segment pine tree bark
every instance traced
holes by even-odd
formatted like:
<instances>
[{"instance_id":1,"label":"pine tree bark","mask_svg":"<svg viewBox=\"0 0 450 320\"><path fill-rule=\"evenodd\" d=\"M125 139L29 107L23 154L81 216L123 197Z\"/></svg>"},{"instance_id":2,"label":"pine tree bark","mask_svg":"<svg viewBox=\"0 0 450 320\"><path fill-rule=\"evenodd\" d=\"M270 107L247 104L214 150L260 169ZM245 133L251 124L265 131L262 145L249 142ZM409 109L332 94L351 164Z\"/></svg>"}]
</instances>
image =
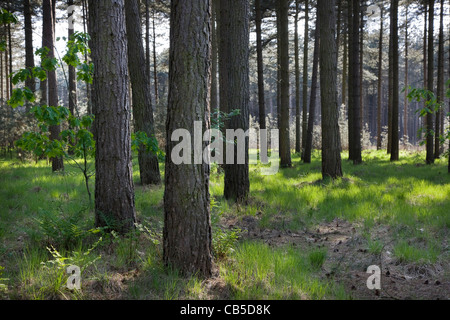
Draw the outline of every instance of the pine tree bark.
<instances>
[{"instance_id":1,"label":"pine tree bark","mask_svg":"<svg viewBox=\"0 0 450 320\"><path fill-rule=\"evenodd\" d=\"M338 122L337 87L337 52L335 36L336 32L336 15L335 0L322 0L318 2L318 13L320 25L320 75L322 122L322 175L324 179L328 177L335 178L342 177L340 132Z\"/></svg>"},{"instance_id":2,"label":"pine tree bark","mask_svg":"<svg viewBox=\"0 0 450 320\"><path fill-rule=\"evenodd\" d=\"M53 14L53 0L43 0L43 41L49 50L48 57L51 59L55 57L55 53L54 44L55 38L54 34L55 30L54 28L55 22ZM47 102L49 106L57 107L59 105L58 100L58 93L56 71L52 70L47 72L48 100ZM64 163L62 157L51 158L53 172L64 170ZM60 125L53 125L49 127L51 141L52 140L60 140L60 135L61 129Z\"/></svg>"},{"instance_id":3,"label":"pine tree bark","mask_svg":"<svg viewBox=\"0 0 450 320\"><path fill-rule=\"evenodd\" d=\"M380 27L378 55L378 75L377 88L378 92L377 97L377 150L381 150L382 146L382 123L381 119L382 115L382 88L383 90L382 83L383 59L383 37L384 27L383 20L384 16L383 3L380 7Z\"/></svg>"},{"instance_id":4,"label":"pine tree bark","mask_svg":"<svg viewBox=\"0 0 450 320\"><path fill-rule=\"evenodd\" d=\"M75 114L75 109L77 105L77 85L76 72L75 67L69 65L68 69L69 77L69 111L73 114ZM74 28L73 24L69 24L68 31L68 39L70 40L72 37L74 33ZM68 0L67 4L68 6L69 7L73 5L75 1L71 0Z\"/></svg>"},{"instance_id":5,"label":"pine tree bark","mask_svg":"<svg viewBox=\"0 0 450 320\"><path fill-rule=\"evenodd\" d=\"M434 27L434 0L429 0L428 3L428 41L428 49L427 56L428 54L427 69L427 89L432 92L434 92ZM428 113L426 116L426 129L425 127L426 135L426 164L433 164L435 160L434 155L434 137L431 132L434 130L434 117L433 113Z\"/></svg>"},{"instance_id":6,"label":"pine tree bark","mask_svg":"<svg viewBox=\"0 0 450 320\"><path fill-rule=\"evenodd\" d=\"M440 17L439 35L438 52L437 80L437 99L438 103L442 103L445 99L444 90L444 25L443 21L444 17L443 13L444 9L444 2L445 1L441 0ZM435 152L434 157L439 160L441 153L441 146L440 135L443 128L441 128L442 107L440 106L436 113L435 138Z\"/></svg>"},{"instance_id":7,"label":"pine tree bark","mask_svg":"<svg viewBox=\"0 0 450 320\"><path fill-rule=\"evenodd\" d=\"M389 60L389 67L391 71L392 79L392 110L391 155L390 161L399 161L399 52L398 47L399 43L398 32L398 0L391 0L390 19L390 35L391 39L390 44L392 46L390 59Z\"/></svg>"},{"instance_id":8,"label":"pine tree bark","mask_svg":"<svg viewBox=\"0 0 450 320\"><path fill-rule=\"evenodd\" d=\"M164 202L165 220L163 237L164 263L168 266L178 269L184 275L196 275L208 278L212 272L210 209L209 180L209 165L204 162L200 164L187 164L175 165L171 160L170 155L177 142L171 141L172 132L177 129L184 128L192 134L194 130L194 121L201 121L203 133L210 127L209 116L211 69L210 23L211 17L211 1L181 0L171 0L171 13L169 89L167 123L166 165ZM206 147L206 143L202 143L202 147Z\"/></svg>"},{"instance_id":9,"label":"pine tree bark","mask_svg":"<svg viewBox=\"0 0 450 320\"><path fill-rule=\"evenodd\" d=\"M306 137L308 122L308 68L309 48L308 50L309 42L309 0L305 0L305 16L304 39L303 62L303 70L302 105L302 143L301 147L302 159L304 159L304 153L306 146Z\"/></svg>"},{"instance_id":10,"label":"pine tree bark","mask_svg":"<svg viewBox=\"0 0 450 320\"><path fill-rule=\"evenodd\" d=\"M408 31L409 24L409 20L408 16L409 10L409 6L410 5L406 4L405 21L405 81L404 79L405 84L405 88L408 88L408 83L409 79L408 79L409 57L409 29ZM409 90L405 90L404 97L404 113L403 118L404 116L403 123L403 136L405 141L409 138L408 135L408 105L407 91Z\"/></svg>"},{"instance_id":11,"label":"pine tree bark","mask_svg":"<svg viewBox=\"0 0 450 320\"><path fill-rule=\"evenodd\" d=\"M360 29L360 4L359 0L351 0L349 3L349 34L351 34L349 46L349 77L348 90L349 106L348 110L349 144L349 159L355 164L360 164L362 161L361 132L360 93L360 53L359 55L360 48L359 43L360 39L359 35Z\"/></svg>"},{"instance_id":12,"label":"pine tree bark","mask_svg":"<svg viewBox=\"0 0 450 320\"><path fill-rule=\"evenodd\" d=\"M30 0L24 0L23 3L24 14L25 48L25 65L27 69L32 70L35 66L34 60L33 41L32 15L31 7L30 4ZM32 90L34 92L36 89L35 81L34 78L30 78L25 81L25 86Z\"/></svg>"},{"instance_id":13,"label":"pine tree bark","mask_svg":"<svg viewBox=\"0 0 450 320\"><path fill-rule=\"evenodd\" d=\"M306 163L311 163L312 148L313 132L315 119L318 81L319 54L320 46L320 32L319 28L320 26L319 15L316 20L315 40L313 58L313 66L311 88L310 105L309 112L308 127L306 135L306 144L304 153L304 157L303 161Z\"/></svg>"},{"instance_id":14,"label":"pine tree bark","mask_svg":"<svg viewBox=\"0 0 450 320\"><path fill-rule=\"evenodd\" d=\"M241 129L245 132L249 129L249 4L247 0L221 0L220 32L219 61L221 109L228 113L236 109L240 109L240 114L232 117L224 124L226 129L236 130ZM224 198L239 202L246 202L248 197L250 183L249 178L248 155L249 141L246 137L245 146L245 164L238 164L238 150L237 145L232 146L234 149L234 163L225 163L224 168L225 173L224 184ZM229 142L226 147L230 147Z\"/></svg>"},{"instance_id":15,"label":"pine tree bark","mask_svg":"<svg viewBox=\"0 0 450 320\"><path fill-rule=\"evenodd\" d=\"M289 0L279 0L277 3L277 19L279 22L279 27L278 31L279 35L279 59L278 63L279 67L280 83L280 128L279 137L280 141L279 145L280 157L280 167L284 168L292 166L291 160L290 147L289 120L290 115L289 86L289 31L288 29L289 25L288 20Z\"/></svg>"},{"instance_id":16,"label":"pine tree bark","mask_svg":"<svg viewBox=\"0 0 450 320\"><path fill-rule=\"evenodd\" d=\"M136 221L134 187L132 176L130 115L131 115L128 85L127 44L124 0L116 0L112 2L108 0L89 0L89 8L92 60L95 66L93 86L93 110L95 118L94 125L94 133L96 144L96 157L95 165L96 169L95 190L95 219L97 227L109 227L123 234L133 229Z\"/></svg>"},{"instance_id":17,"label":"pine tree bark","mask_svg":"<svg viewBox=\"0 0 450 320\"><path fill-rule=\"evenodd\" d=\"M264 77L263 52L261 23L262 25L262 15L261 0L255 0L255 19L257 43L257 63L258 85L258 94L259 116L259 123L260 129L266 129L266 113L265 100Z\"/></svg>"},{"instance_id":18,"label":"pine tree bark","mask_svg":"<svg viewBox=\"0 0 450 320\"><path fill-rule=\"evenodd\" d=\"M138 0L125 0L126 21L126 25L128 45L128 65L132 89L132 99L134 123L136 132L145 132L148 137L155 137L153 113L151 98L151 94L148 89L150 86L150 76L143 67L145 64L145 54L142 40L142 31L140 21L139 5ZM140 180L142 185L156 185L161 183L161 179L157 155L151 152L147 151L145 147L141 147L138 151L138 158L140 174Z\"/></svg>"},{"instance_id":19,"label":"pine tree bark","mask_svg":"<svg viewBox=\"0 0 450 320\"><path fill-rule=\"evenodd\" d=\"M295 31L294 40L295 54L294 52L295 58L295 113L295 126L296 132L295 147L295 151L297 154L301 154L301 112L300 89L300 72L299 49L299 43L298 22L300 6L299 0L296 0L295 3L296 8L295 19Z\"/></svg>"}]
</instances>

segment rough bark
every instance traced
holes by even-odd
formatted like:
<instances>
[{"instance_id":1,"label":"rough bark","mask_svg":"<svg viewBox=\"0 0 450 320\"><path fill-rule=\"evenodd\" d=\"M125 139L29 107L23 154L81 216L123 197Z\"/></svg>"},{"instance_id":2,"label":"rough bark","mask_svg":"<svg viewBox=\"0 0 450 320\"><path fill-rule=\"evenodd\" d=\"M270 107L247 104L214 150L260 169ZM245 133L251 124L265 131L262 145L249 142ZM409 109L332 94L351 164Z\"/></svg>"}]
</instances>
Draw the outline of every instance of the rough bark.
<instances>
[{"instance_id":1,"label":"rough bark","mask_svg":"<svg viewBox=\"0 0 450 320\"><path fill-rule=\"evenodd\" d=\"M249 126L249 8L249 3L245 0L221 0L220 6L221 10L221 14L220 19L221 23L220 32L219 61L221 109L230 112L235 109L240 109L240 114L229 119L225 124L225 128L234 130L241 129L246 132ZM225 163L224 168L225 173L224 184L224 195L226 199L241 202L246 202L248 197L250 183L249 179L248 156L248 137L245 143L245 164L237 164L237 145L233 145L234 151L234 164ZM229 142L226 147L230 147Z\"/></svg>"},{"instance_id":2,"label":"rough bark","mask_svg":"<svg viewBox=\"0 0 450 320\"><path fill-rule=\"evenodd\" d=\"M32 70L35 66L34 60L33 41L32 15L31 7L30 4L30 0L23 0L24 16L24 20L25 42L25 65L27 69ZM34 92L36 89L36 87L34 78L26 79L25 86L29 88Z\"/></svg>"},{"instance_id":3,"label":"rough bark","mask_svg":"<svg viewBox=\"0 0 450 320\"><path fill-rule=\"evenodd\" d=\"M342 176L341 155L340 156L341 146L340 135L338 121L337 88L337 51L335 38L336 30L336 15L335 0L322 0L318 2L318 12L320 23L320 75L321 97L322 121L322 174L323 178L330 177L334 179Z\"/></svg>"},{"instance_id":4,"label":"rough bark","mask_svg":"<svg viewBox=\"0 0 450 320\"><path fill-rule=\"evenodd\" d=\"M404 87L407 88L409 79L408 79L409 57L409 29L408 31L409 23L408 13L409 9L409 5L407 3L406 7L405 18L405 74ZM404 113L403 118L404 116L403 123L403 136L405 140L408 139L408 105L407 91L409 90L405 90L404 97Z\"/></svg>"},{"instance_id":5,"label":"rough bark","mask_svg":"<svg viewBox=\"0 0 450 320\"><path fill-rule=\"evenodd\" d=\"M300 6L299 0L296 0L295 4L296 8L295 19L295 31L294 40L295 54L294 52L295 60L295 126L296 130L295 147L295 152L300 155L301 151L301 112L300 89L300 72L299 49L299 41L298 26L298 22Z\"/></svg>"},{"instance_id":6,"label":"rough bark","mask_svg":"<svg viewBox=\"0 0 450 320\"><path fill-rule=\"evenodd\" d=\"M169 88L167 123L166 169L165 182L166 187L164 197L165 222L163 235L164 263L168 266L176 268L186 275L197 275L209 278L212 272L210 209L209 180L209 165L204 162L200 164L187 164L175 165L171 160L172 150L177 143L170 140L174 130L182 128L186 129L192 134L194 130L194 121L202 121L202 131L209 129L209 113L211 70L210 22L211 16L211 1L177 0L171 0L171 14ZM206 147L205 143L201 144Z\"/></svg>"},{"instance_id":7,"label":"rough bark","mask_svg":"<svg viewBox=\"0 0 450 320\"><path fill-rule=\"evenodd\" d=\"M348 110L349 144L349 159L355 164L360 164L362 161L361 131L360 110L360 58L360 48L359 44L360 40L359 34L360 30L360 4L359 0L351 0L349 3L349 33L351 36L349 46L349 73L348 92L349 106Z\"/></svg>"},{"instance_id":8,"label":"rough bark","mask_svg":"<svg viewBox=\"0 0 450 320\"><path fill-rule=\"evenodd\" d=\"M145 65L145 54L142 40L142 33L140 21L139 6L138 0L127 0L125 3L126 19L126 25L128 45L128 65L132 89L132 102L133 108L134 128L136 132L145 132L148 137L154 137L155 133L154 126L153 111L151 99L151 94L148 89L150 86L150 77L145 68L141 67ZM144 146L138 149L138 157L141 185L155 185L161 183L161 179L157 155L146 150Z\"/></svg>"},{"instance_id":9,"label":"rough bark","mask_svg":"<svg viewBox=\"0 0 450 320\"><path fill-rule=\"evenodd\" d=\"M434 0L429 0L428 3L429 7L428 8L428 48L427 57L428 55L427 68L427 89L432 92L434 92L434 27ZM434 114L429 112L426 116L426 128L425 126L426 134L426 164L433 164L435 160L434 155L434 137L431 133L434 129Z\"/></svg>"},{"instance_id":10,"label":"rough bark","mask_svg":"<svg viewBox=\"0 0 450 320\"><path fill-rule=\"evenodd\" d=\"M392 47L389 62L389 66L392 77L392 116L391 149L391 161L399 161L399 51L398 47L399 43L398 32L398 0L391 0L390 19L390 35L391 39L390 44Z\"/></svg>"},{"instance_id":11,"label":"rough bark","mask_svg":"<svg viewBox=\"0 0 450 320\"><path fill-rule=\"evenodd\" d=\"M377 88L378 92L377 97L377 150L381 150L382 146L382 124L381 120L382 112L382 88L383 90L382 83L383 59L383 38L384 26L383 21L384 15L383 4L380 7L380 30L379 37L378 60L378 75Z\"/></svg>"},{"instance_id":12,"label":"rough bark","mask_svg":"<svg viewBox=\"0 0 450 320\"><path fill-rule=\"evenodd\" d=\"M302 97L302 144L301 149L302 155L302 160L304 157L303 153L306 147L306 136L308 121L308 60L309 52L308 48L309 44L309 0L305 0L305 20L304 39L303 62L303 74Z\"/></svg>"},{"instance_id":13,"label":"rough bark","mask_svg":"<svg viewBox=\"0 0 450 320\"><path fill-rule=\"evenodd\" d=\"M279 67L280 83L280 128L279 137L280 141L279 145L280 157L280 167L284 168L292 166L291 160L290 147L289 122L290 111L289 90L290 85L289 82L289 33L288 29L289 25L288 20L289 0L281 0L277 2L277 19L279 22L279 27L278 31L279 35L279 41L278 45L280 54L278 63Z\"/></svg>"},{"instance_id":14,"label":"rough bark","mask_svg":"<svg viewBox=\"0 0 450 320\"><path fill-rule=\"evenodd\" d=\"M89 0L89 13L91 40L92 60L95 66L93 86L93 111L95 116L94 127L94 133L96 144L96 154L95 165L96 169L95 190L95 217L97 227L103 227L107 226L121 233L125 233L133 229L136 219L131 157L130 100L128 90L127 44L124 0L116 0L112 2L108 0Z\"/></svg>"}]
</instances>

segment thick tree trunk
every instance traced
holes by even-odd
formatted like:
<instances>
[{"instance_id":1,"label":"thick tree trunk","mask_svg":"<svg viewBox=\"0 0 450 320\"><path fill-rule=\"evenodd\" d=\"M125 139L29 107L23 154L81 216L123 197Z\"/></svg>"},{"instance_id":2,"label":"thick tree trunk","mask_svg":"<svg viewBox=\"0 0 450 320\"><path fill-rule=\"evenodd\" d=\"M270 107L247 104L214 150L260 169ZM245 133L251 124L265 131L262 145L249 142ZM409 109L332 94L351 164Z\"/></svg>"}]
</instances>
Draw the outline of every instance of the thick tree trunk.
<instances>
[{"instance_id":1,"label":"thick tree trunk","mask_svg":"<svg viewBox=\"0 0 450 320\"><path fill-rule=\"evenodd\" d=\"M186 275L210 276L212 272L212 263L211 244L212 240L210 220L209 170L209 166L206 162L175 165L170 156L177 143L171 140L172 134L175 130L183 128L194 134L194 121L201 121L203 133L209 128L209 113L211 70L211 52L210 39L211 1L179 0L171 0L171 29L170 42L169 99L168 103L165 189L164 200L165 220L163 245L164 251L164 263L168 266L176 268ZM196 142L192 142L190 147L194 147ZM206 143L200 143L202 147L206 147Z\"/></svg>"},{"instance_id":2,"label":"thick tree trunk","mask_svg":"<svg viewBox=\"0 0 450 320\"><path fill-rule=\"evenodd\" d=\"M134 228L136 219L131 156L130 101L128 89L127 46L124 0L116 0L112 2L108 0L89 0L89 8L92 60L95 66L93 88L94 131L96 146L95 210L96 214L96 227L103 227L107 226L121 233L126 233Z\"/></svg>"},{"instance_id":3,"label":"thick tree trunk","mask_svg":"<svg viewBox=\"0 0 450 320\"><path fill-rule=\"evenodd\" d=\"M279 135L280 141L279 145L280 157L280 166L284 168L292 166L291 160L290 147L289 120L290 115L289 86L289 31L288 29L289 25L288 20L289 0L279 0L277 3L277 19L279 22L279 27L278 31L279 35L279 42L278 44L280 52L279 61L278 61L280 77L280 130Z\"/></svg>"},{"instance_id":4,"label":"thick tree trunk","mask_svg":"<svg viewBox=\"0 0 450 320\"><path fill-rule=\"evenodd\" d=\"M303 161L306 163L311 163L313 133L315 118L316 105L318 84L318 73L319 61L320 39L320 24L319 17L317 17L316 21L315 40L313 58L313 68L311 88L310 105L309 111L308 127L306 135L306 144Z\"/></svg>"},{"instance_id":5,"label":"thick tree trunk","mask_svg":"<svg viewBox=\"0 0 450 320\"><path fill-rule=\"evenodd\" d=\"M336 15L335 0L322 0L318 2L318 11L320 26L320 76L321 98L322 120L322 174L323 178L330 177L334 179L342 176L341 157L340 153L341 147L340 135L338 121L337 88L337 53L335 37L336 29Z\"/></svg>"},{"instance_id":6,"label":"thick tree trunk","mask_svg":"<svg viewBox=\"0 0 450 320\"><path fill-rule=\"evenodd\" d=\"M30 4L30 0L23 0L24 14L24 18L25 40L25 65L27 69L32 70L35 66L34 60L33 41L32 17L31 7ZM34 78L30 78L25 81L25 86L29 88L34 92L36 89L35 81Z\"/></svg>"},{"instance_id":7,"label":"thick tree trunk","mask_svg":"<svg viewBox=\"0 0 450 320\"><path fill-rule=\"evenodd\" d=\"M349 160L353 161L354 165L362 163L361 146L360 95L360 57L359 52L360 48L359 43L360 39L359 35L360 29L360 4L359 0L351 0L349 3L349 34L351 34L349 46L349 81L348 85L349 95L348 121L349 133Z\"/></svg>"},{"instance_id":8,"label":"thick tree trunk","mask_svg":"<svg viewBox=\"0 0 450 320\"><path fill-rule=\"evenodd\" d=\"M132 88L132 95L133 115L136 132L145 132L148 137L154 137L155 133L154 127L153 110L151 100L151 94L148 89L150 86L150 76L143 67L145 64L145 54L142 40L142 33L140 21L139 6L138 0L125 0L126 21L126 25L128 45L128 65ZM145 147L141 147L138 152L138 156L141 185L155 185L161 183L161 179L157 155L147 151Z\"/></svg>"},{"instance_id":9,"label":"thick tree trunk","mask_svg":"<svg viewBox=\"0 0 450 320\"><path fill-rule=\"evenodd\" d=\"M220 90L221 104L226 112L230 112L235 109L240 109L240 114L229 119L225 125L226 129L236 130L241 129L245 132L248 130L249 122L249 10L249 3L245 0L221 0L221 17L219 57L220 81ZM238 163L238 149L239 143L234 145L227 143L227 148L234 147L234 163L225 163L224 194L225 198L240 202L246 202L248 197L249 189L248 146L248 138L246 138L245 145L245 156L244 163ZM227 159L229 155L228 151L226 151Z\"/></svg>"},{"instance_id":10,"label":"thick tree trunk","mask_svg":"<svg viewBox=\"0 0 450 320\"><path fill-rule=\"evenodd\" d=\"M399 161L399 52L398 47L399 43L398 32L398 0L391 0L390 19L390 35L391 39L390 44L392 46L391 55L389 61L392 78L392 129L391 138L392 136L391 145L391 161Z\"/></svg>"},{"instance_id":11,"label":"thick tree trunk","mask_svg":"<svg viewBox=\"0 0 450 320\"><path fill-rule=\"evenodd\" d=\"M434 92L434 27L434 0L429 0L428 21L429 22L428 29L428 48L427 75L427 90ZM431 132L434 130L434 114L429 112L426 116L426 164L433 164L435 160L434 155L434 137Z\"/></svg>"}]
</instances>

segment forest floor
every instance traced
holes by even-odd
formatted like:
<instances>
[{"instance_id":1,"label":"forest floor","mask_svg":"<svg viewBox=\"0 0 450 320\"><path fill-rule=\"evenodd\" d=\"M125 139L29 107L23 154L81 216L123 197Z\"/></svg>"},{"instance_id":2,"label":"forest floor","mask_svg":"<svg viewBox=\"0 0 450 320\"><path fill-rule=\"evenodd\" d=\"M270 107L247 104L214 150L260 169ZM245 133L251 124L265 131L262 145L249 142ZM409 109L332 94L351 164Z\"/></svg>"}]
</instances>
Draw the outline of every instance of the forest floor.
<instances>
[{"instance_id":1,"label":"forest floor","mask_svg":"<svg viewBox=\"0 0 450 320\"><path fill-rule=\"evenodd\" d=\"M139 185L139 172L135 158L134 163L138 228L124 238L93 227L94 215L85 190L81 174L66 164L66 174L52 174L46 162L23 163L18 160L0 159L0 270L0 299L252 299L450 299L450 254L449 243L450 211L450 179L444 158L429 166L424 165L424 154L403 151L399 162L391 163L384 151L364 151L362 165L356 166L343 160L344 178L334 181L321 181L320 153L315 151L312 164L303 164L295 154L292 168L284 169L272 176L261 176L259 166L252 166L250 174L251 192L248 206L233 205L223 199L223 175L217 167L212 168L210 189L215 271L212 279L183 278L174 270L167 270L161 263L161 237L163 225L163 186L144 187ZM68 265L80 266L82 274L81 291L71 291L66 288L68 276L66 269ZM370 290L367 285L369 266L378 266L381 271L381 290Z\"/></svg>"}]
</instances>

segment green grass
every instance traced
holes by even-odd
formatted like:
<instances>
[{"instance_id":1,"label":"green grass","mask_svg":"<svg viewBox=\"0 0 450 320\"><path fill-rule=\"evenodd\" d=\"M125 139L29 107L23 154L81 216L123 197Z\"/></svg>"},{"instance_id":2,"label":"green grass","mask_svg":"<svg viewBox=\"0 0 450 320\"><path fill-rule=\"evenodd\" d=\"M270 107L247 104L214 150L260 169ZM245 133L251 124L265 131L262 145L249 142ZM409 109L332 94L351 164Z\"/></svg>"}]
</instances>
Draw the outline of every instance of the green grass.
<instances>
[{"instance_id":1,"label":"green grass","mask_svg":"<svg viewBox=\"0 0 450 320\"><path fill-rule=\"evenodd\" d=\"M355 166L343 159L344 178L333 181L322 181L320 155L316 150L311 164L302 164L297 154L293 156L293 167L281 170L274 176L259 175L259 166L251 166L250 175L251 187L250 200L248 206L236 206L223 199L223 174L212 169L211 176L212 221L216 242L222 246L220 258L216 259L225 297L233 299L347 299L351 296L333 279L324 278L322 272L329 255L325 249L295 247L287 245L273 247L263 242L235 240L234 236L219 228L220 219L226 217L239 219L245 216L258 217L259 228L265 228L296 232L311 230L320 223L340 218L360 225L369 254L379 255L389 243L399 264L430 264L449 259L448 249L444 245L450 225L450 176L447 172L447 159L438 160L431 166L424 165L424 155L402 152L400 162L390 163L388 155L381 151L364 151L362 165ZM94 222L93 204L89 203L82 175L76 170L66 165L66 174L53 174L45 161L35 163L21 163L17 160L0 159L0 266L5 268L0 281L8 296L15 299L42 299L65 298L69 299L114 298L137 299L205 299L210 297L207 283L195 277L183 278L174 270L169 270L163 266L160 239L163 227L163 186L145 187L140 185L136 156L133 161L136 208L138 221L149 230L139 230L124 237L116 237L93 230ZM53 259L46 247L53 246L65 257L81 255L94 245L102 235L103 239L91 254L102 257L87 268L83 276L84 290L80 293L69 292L64 287L65 274L44 268L42 264ZM379 238L371 234L381 225L388 226L392 231L392 239ZM93 191L95 182L93 178L90 185Z\"/></svg>"}]
</instances>

